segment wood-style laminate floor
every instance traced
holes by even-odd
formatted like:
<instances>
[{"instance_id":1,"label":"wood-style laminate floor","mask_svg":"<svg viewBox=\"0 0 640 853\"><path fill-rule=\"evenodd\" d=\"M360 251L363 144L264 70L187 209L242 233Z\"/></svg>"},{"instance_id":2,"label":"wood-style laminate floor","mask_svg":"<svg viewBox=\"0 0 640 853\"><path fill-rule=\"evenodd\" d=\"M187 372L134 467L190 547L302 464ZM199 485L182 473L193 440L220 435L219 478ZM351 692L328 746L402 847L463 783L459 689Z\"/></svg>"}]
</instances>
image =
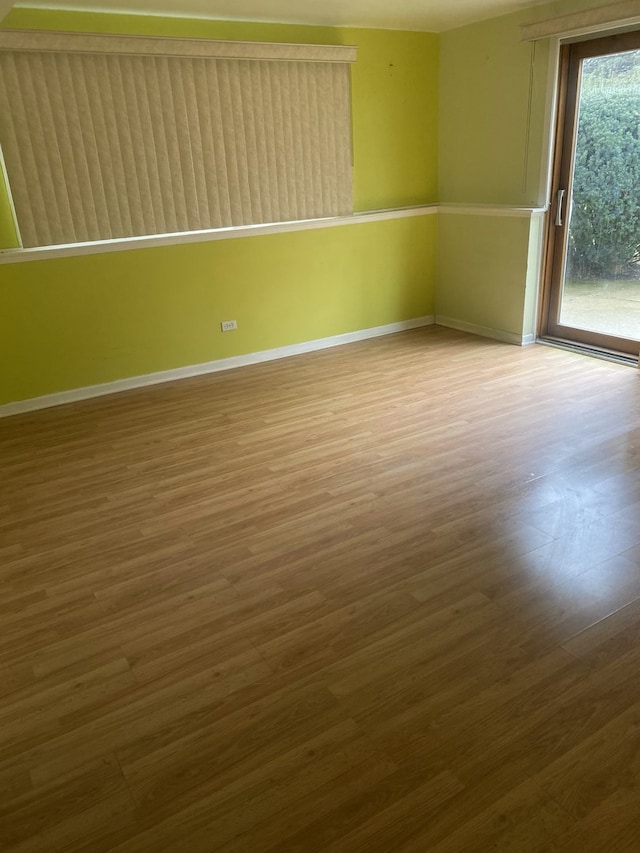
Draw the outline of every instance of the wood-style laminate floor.
<instances>
[{"instance_id":1,"label":"wood-style laminate floor","mask_svg":"<svg viewBox=\"0 0 640 853\"><path fill-rule=\"evenodd\" d=\"M622 853L640 850L640 376L637 370L539 346L521 349L434 327L276 362L10 418L0 422L0 849L12 851L153 851L263 853L267 851L377 851Z\"/></svg>"}]
</instances>

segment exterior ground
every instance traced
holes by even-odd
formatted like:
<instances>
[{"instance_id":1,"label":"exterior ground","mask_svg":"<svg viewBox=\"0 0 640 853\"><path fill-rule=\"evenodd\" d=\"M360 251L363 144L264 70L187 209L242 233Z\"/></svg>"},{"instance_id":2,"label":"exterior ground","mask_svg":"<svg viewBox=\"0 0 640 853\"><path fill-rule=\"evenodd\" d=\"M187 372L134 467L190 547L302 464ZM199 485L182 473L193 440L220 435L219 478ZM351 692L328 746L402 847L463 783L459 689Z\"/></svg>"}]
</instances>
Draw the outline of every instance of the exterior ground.
<instances>
[{"instance_id":1,"label":"exterior ground","mask_svg":"<svg viewBox=\"0 0 640 853\"><path fill-rule=\"evenodd\" d=\"M561 314L561 324L569 326L640 340L640 280L612 280L593 282L569 282L565 283Z\"/></svg>"}]
</instances>

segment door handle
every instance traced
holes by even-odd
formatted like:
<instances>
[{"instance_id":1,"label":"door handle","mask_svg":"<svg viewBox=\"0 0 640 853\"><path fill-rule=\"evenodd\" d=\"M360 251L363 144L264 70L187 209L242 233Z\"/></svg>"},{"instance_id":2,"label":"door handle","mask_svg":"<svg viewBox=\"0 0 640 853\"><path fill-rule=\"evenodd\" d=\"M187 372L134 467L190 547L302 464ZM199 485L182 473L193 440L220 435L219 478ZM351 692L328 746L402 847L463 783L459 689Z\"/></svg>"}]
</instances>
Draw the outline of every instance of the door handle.
<instances>
[{"instance_id":1,"label":"door handle","mask_svg":"<svg viewBox=\"0 0 640 853\"><path fill-rule=\"evenodd\" d=\"M564 189L559 189L557 193L555 226L559 227L563 226L564 222L563 217L563 207L566 190Z\"/></svg>"}]
</instances>

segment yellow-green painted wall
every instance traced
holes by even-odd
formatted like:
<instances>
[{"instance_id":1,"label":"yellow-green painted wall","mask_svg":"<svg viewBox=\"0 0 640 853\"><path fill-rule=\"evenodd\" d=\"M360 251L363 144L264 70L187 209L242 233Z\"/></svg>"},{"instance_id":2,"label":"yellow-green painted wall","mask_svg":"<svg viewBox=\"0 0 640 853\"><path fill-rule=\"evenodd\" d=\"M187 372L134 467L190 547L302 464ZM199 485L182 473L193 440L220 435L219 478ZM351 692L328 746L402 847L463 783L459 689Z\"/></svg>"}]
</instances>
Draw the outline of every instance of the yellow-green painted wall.
<instances>
[{"instance_id":1,"label":"yellow-green painted wall","mask_svg":"<svg viewBox=\"0 0 640 853\"><path fill-rule=\"evenodd\" d=\"M540 206L546 202L546 172L548 161L550 87L553 83L553 65L549 39L531 43L521 42L521 24L566 14L602 4L601 0L561 0L446 32L440 35L440 154L439 195L440 201L523 206Z\"/></svg>"},{"instance_id":2,"label":"yellow-green painted wall","mask_svg":"<svg viewBox=\"0 0 640 853\"><path fill-rule=\"evenodd\" d=\"M39 261L0 266L0 404L132 376L247 353L432 314L435 300L436 217L429 216L311 231ZM438 86L438 37L424 33L218 22L119 15L13 10L3 26L252 40L356 44L360 50L352 74L355 209L365 210L434 202L437 194ZM0 236L6 248L14 244L6 197L0 185ZM239 331L221 335L219 321L236 318Z\"/></svg>"},{"instance_id":3,"label":"yellow-green painted wall","mask_svg":"<svg viewBox=\"0 0 640 853\"><path fill-rule=\"evenodd\" d=\"M445 213L435 216L257 238L0 266L0 403L341 333L434 313L460 322L518 336L535 332L536 299L543 221ZM366 210L433 202L517 206L545 205L553 63L548 43L522 44L519 24L600 5L601 0L561 0L440 34L205 21L15 9L4 22L5 26L253 40L356 44L360 55L352 71L355 210ZM7 197L0 182L0 248L15 245ZM238 319L239 331L224 336L217 330L220 319Z\"/></svg>"},{"instance_id":4,"label":"yellow-green painted wall","mask_svg":"<svg viewBox=\"0 0 640 853\"><path fill-rule=\"evenodd\" d=\"M442 34L441 43L440 196L446 202L534 206L540 202L540 173L542 158L548 60L548 46L544 44L533 45L520 42L519 24L531 18L524 12L483 22Z\"/></svg>"},{"instance_id":5,"label":"yellow-green painted wall","mask_svg":"<svg viewBox=\"0 0 640 853\"><path fill-rule=\"evenodd\" d=\"M522 267L522 258L528 254L530 224L528 218L511 218L454 214L443 214L439 217L438 236L439 251L437 313L444 318L477 326L479 330L493 330L517 336L522 334L525 305L526 265Z\"/></svg>"},{"instance_id":6,"label":"yellow-green painted wall","mask_svg":"<svg viewBox=\"0 0 640 853\"><path fill-rule=\"evenodd\" d=\"M520 42L520 24L532 19L528 10L442 33L440 74L441 88L439 195L443 202L533 208L544 203L543 153L545 149L547 75L549 64L548 44L531 45ZM502 334L520 336L533 332L532 296L526 290L532 286L528 273L531 266L530 244L532 224L526 219L501 216L442 215L439 220L437 316ZM525 313L530 324L525 330Z\"/></svg>"},{"instance_id":7,"label":"yellow-green painted wall","mask_svg":"<svg viewBox=\"0 0 640 853\"><path fill-rule=\"evenodd\" d=\"M520 25L600 5L599 0L562 0L442 33L440 41L440 90L439 201L468 204L543 207L547 202L547 182L555 58L548 39L534 44L522 43ZM441 216L436 313L469 324L479 324L499 332L529 335L536 331L535 311L543 226L539 217L531 218L526 239L522 239L526 220L512 220L505 216L485 217Z\"/></svg>"},{"instance_id":8,"label":"yellow-green painted wall","mask_svg":"<svg viewBox=\"0 0 640 853\"><path fill-rule=\"evenodd\" d=\"M151 248L93 256L81 256L0 267L11 275L2 285L3 293L10 292L11 313L0 313L0 362L3 366L3 403L50 393L320 338L433 313L436 216L420 217L222 241ZM221 334L218 323L224 319L237 319L239 331Z\"/></svg>"}]
</instances>

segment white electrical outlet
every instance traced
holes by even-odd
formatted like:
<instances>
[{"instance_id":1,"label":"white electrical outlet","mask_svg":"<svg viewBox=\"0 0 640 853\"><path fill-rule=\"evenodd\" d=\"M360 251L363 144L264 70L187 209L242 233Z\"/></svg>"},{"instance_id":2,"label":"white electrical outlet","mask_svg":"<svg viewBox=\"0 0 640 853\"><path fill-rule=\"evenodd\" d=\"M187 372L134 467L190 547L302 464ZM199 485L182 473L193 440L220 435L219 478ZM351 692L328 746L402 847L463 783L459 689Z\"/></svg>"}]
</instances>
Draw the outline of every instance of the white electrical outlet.
<instances>
[{"instance_id":1,"label":"white electrical outlet","mask_svg":"<svg viewBox=\"0 0 640 853\"><path fill-rule=\"evenodd\" d=\"M221 324L220 323L222 332L225 332L237 329L237 321L233 320L226 321L222 321Z\"/></svg>"}]
</instances>

